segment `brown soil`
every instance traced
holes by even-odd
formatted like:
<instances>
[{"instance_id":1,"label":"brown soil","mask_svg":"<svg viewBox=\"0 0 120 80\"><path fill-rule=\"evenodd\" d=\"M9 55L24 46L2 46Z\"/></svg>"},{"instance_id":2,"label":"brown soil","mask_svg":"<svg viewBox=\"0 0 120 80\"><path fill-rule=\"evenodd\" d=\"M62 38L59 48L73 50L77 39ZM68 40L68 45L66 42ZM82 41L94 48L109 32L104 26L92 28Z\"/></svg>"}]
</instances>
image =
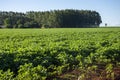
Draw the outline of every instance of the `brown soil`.
<instances>
[{"instance_id":1,"label":"brown soil","mask_svg":"<svg viewBox=\"0 0 120 80\"><path fill-rule=\"evenodd\" d=\"M81 71L79 70L72 70L74 71L69 71L62 74L58 76L57 75L57 80L78 80L78 78L81 73ZM110 78L106 78L106 74L107 75L105 70L100 70L102 69L96 71L98 72L95 73L88 73L89 79L87 78L83 80L113 80ZM114 80L120 80L120 67L118 68L114 68L113 70L115 77L114 75Z\"/></svg>"}]
</instances>

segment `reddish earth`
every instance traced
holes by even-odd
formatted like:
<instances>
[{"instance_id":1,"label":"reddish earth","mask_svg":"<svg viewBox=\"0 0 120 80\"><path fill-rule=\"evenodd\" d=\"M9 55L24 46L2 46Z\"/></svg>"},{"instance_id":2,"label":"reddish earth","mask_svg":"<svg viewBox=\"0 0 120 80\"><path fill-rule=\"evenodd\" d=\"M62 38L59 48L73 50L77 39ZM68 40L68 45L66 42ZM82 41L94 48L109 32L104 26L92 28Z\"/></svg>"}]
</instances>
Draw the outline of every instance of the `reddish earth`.
<instances>
[{"instance_id":1,"label":"reddish earth","mask_svg":"<svg viewBox=\"0 0 120 80\"><path fill-rule=\"evenodd\" d=\"M105 70L103 69L96 70L95 72L90 71L87 73L86 74L84 79L82 80L120 80L120 66L119 68L115 68L113 69L114 75L114 79L111 79L111 77L106 78L107 75ZM79 70L71 70L73 71L69 71L62 74L58 76L55 76L47 78L47 80L80 80L82 79L78 79L78 78L82 72ZM54 79L55 78L57 79Z\"/></svg>"}]
</instances>

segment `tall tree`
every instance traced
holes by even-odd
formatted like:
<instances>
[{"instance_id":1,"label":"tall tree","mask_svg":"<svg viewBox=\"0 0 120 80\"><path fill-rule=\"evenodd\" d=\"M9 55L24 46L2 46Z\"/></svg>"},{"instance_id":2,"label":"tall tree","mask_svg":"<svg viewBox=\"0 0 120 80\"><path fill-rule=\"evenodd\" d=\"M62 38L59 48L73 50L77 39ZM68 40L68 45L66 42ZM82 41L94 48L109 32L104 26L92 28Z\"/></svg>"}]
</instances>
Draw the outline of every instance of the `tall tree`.
<instances>
[{"instance_id":1,"label":"tall tree","mask_svg":"<svg viewBox=\"0 0 120 80\"><path fill-rule=\"evenodd\" d=\"M70 9L66 9L64 10L56 10L40 12L41 11L37 12L33 11L27 12L24 14L25 13L11 12L0 12L0 25L4 25L9 28L38 28L43 27L52 28L56 27L56 28L60 27L62 28L67 27L67 28L71 27L75 28L73 27L99 27L100 23L102 23L101 17L99 13L95 11L87 10L80 10Z\"/></svg>"}]
</instances>

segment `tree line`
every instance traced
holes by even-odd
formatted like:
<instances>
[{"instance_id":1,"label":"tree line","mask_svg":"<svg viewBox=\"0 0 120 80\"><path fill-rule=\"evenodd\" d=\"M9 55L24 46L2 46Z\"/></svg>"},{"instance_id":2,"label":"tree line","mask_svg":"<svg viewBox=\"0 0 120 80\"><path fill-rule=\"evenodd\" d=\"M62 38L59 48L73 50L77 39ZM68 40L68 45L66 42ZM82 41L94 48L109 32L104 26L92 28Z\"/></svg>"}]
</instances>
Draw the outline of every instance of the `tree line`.
<instances>
[{"instance_id":1,"label":"tree line","mask_svg":"<svg viewBox=\"0 0 120 80\"><path fill-rule=\"evenodd\" d=\"M0 25L1 27L10 28L72 28L77 27L75 28L84 27L99 27L100 23L102 23L101 17L99 13L95 11L87 10L78 10L70 9L66 9L64 10L60 10L44 11L31 11L24 13L16 12L12 12L0 11Z\"/></svg>"}]
</instances>

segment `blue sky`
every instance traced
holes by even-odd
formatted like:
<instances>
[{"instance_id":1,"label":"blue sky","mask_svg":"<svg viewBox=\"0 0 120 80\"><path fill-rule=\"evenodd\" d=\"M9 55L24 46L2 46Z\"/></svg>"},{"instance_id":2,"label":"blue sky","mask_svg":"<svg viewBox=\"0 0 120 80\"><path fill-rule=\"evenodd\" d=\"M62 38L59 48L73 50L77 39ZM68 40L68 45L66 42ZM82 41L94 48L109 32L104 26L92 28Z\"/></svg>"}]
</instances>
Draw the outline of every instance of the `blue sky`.
<instances>
[{"instance_id":1,"label":"blue sky","mask_svg":"<svg viewBox=\"0 0 120 80\"><path fill-rule=\"evenodd\" d=\"M94 10L100 13L100 14L102 18L103 23L100 25L104 25L106 23L110 26L120 26L120 0L0 0L0 11L15 11L19 12L34 11L44 11L48 10L61 9L77 9L82 10L80 9L87 10Z\"/></svg>"}]
</instances>

